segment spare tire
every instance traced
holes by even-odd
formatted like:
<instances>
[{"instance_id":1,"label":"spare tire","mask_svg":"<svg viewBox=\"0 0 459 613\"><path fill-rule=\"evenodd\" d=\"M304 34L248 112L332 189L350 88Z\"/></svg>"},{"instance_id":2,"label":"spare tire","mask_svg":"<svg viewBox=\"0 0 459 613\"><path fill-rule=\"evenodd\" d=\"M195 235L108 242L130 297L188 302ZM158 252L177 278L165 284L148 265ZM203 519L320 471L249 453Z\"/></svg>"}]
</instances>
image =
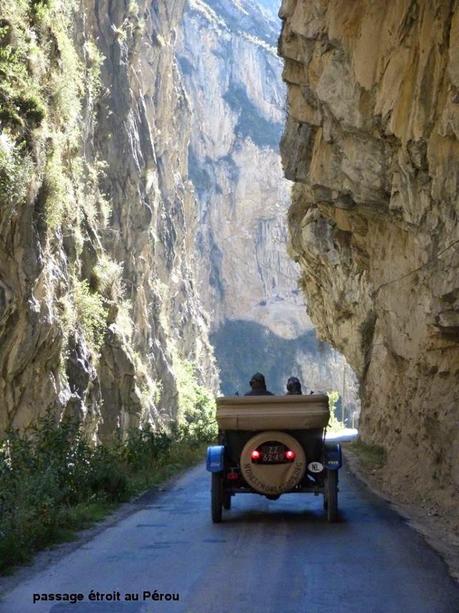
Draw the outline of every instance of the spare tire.
<instances>
[{"instance_id":1,"label":"spare tire","mask_svg":"<svg viewBox=\"0 0 459 613\"><path fill-rule=\"evenodd\" d=\"M255 490L261 494L270 495L280 494L292 489L300 482L305 472L306 462L305 454L301 444L292 436L282 431L267 431L255 435L248 441L241 452L240 463L242 474L247 483ZM252 460L252 452L267 443L276 443L284 446L295 453L295 458L292 462L272 463L257 463Z\"/></svg>"}]
</instances>

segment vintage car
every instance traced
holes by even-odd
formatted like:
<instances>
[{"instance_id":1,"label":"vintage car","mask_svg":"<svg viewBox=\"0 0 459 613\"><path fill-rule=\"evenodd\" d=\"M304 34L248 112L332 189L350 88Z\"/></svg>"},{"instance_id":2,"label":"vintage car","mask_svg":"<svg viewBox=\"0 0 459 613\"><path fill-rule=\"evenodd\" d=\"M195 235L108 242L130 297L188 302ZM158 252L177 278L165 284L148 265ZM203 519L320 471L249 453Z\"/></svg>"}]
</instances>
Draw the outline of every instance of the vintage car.
<instances>
[{"instance_id":1,"label":"vintage car","mask_svg":"<svg viewBox=\"0 0 459 613\"><path fill-rule=\"evenodd\" d=\"M216 417L219 428L219 444L209 447L207 453L207 470L211 472L211 510L213 523L222 522L222 509L230 510L232 496L241 493L257 493L273 500L286 493L310 493L316 495L323 494L328 521L333 522L337 519L338 470L342 464L341 448L339 443L325 441L325 432L330 416L327 396L322 394L309 395L222 397L217 399L217 410Z\"/></svg>"}]
</instances>

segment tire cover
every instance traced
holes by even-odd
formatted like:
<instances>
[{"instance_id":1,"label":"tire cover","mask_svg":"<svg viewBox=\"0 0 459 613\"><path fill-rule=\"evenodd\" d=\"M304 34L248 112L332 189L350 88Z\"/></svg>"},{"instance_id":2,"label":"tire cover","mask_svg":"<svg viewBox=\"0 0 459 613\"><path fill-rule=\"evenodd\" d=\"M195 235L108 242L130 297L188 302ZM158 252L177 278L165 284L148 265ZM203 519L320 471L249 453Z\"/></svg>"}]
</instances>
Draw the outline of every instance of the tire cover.
<instances>
[{"instance_id":1,"label":"tire cover","mask_svg":"<svg viewBox=\"0 0 459 613\"><path fill-rule=\"evenodd\" d=\"M306 464L306 460L304 450L298 441L293 437L285 432L277 431L266 431L253 436L246 444L242 450L240 462L242 474L249 485L258 492L264 494L280 494L291 489L297 485L304 475ZM283 464L272 464L270 465L253 463L251 459L251 453L262 444L271 441L275 441L283 444L295 452L296 456L295 461Z\"/></svg>"}]
</instances>

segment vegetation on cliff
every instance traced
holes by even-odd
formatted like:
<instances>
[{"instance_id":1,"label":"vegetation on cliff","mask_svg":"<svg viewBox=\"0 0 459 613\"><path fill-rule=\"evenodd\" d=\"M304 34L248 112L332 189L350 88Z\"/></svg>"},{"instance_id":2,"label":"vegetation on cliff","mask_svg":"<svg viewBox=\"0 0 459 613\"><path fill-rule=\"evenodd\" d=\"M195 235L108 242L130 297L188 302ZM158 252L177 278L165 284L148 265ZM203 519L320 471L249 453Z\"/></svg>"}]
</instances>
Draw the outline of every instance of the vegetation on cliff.
<instances>
[{"instance_id":1,"label":"vegetation on cliff","mask_svg":"<svg viewBox=\"0 0 459 613\"><path fill-rule=\"evenodd\" d=\"M159 59L159 51L153 38L180 16L180 6L157 21L145 2L118 5L107 21L92 19L93 5L85 0L0 0L0 339L0 397L4 401L0 411L0 433L12 427L24 428L49 408L59 415L78 417L93 437L108 439L120 423L123 429L175 419L183 392L180 388L180 364L172 358L176 353L199 364L192 374L195 386L215 386L216 375L199 300L187 278L192 257L187 251L194 229L184 208L188 201L184 186L159 173L153 133L147 146L143 142L146 127L130 120L132 108L146 102L139 87L138 48L144 35ZM156 95L168 95L168 105L174 105L176 93L161 83L177 76L169 70L174 62L172 43L162 39L161 62L155 65L158 79ZM179 142L174 156L186 166L187 144ZM116 166L123 150L125 180ZM130 28L133 19L143 27ZM147 111L157 119L155 106ZM132 77L136 88L126 85ZM103 37L97 28L105 28Z\"/></svg>"},{"instance_id":2,"label":"vegetation on cliff","mask_svg":"<svg viewBox=\"0 0 459 613\"><path fill-rule=\"evenodd\" d=\"M14 326L13 313L35 300L34 311L46 320L48 330L48 367L55 368L58 379L54 385L63 390L68 384L66 363L72 343L85 344L96 361L104 332L109 324L107 302L95 287L90 285L90 275L81 264L88 233L96 234L107 222L108 205L99 188L101 166L96 157L89 152L88 139L92 129L96 101L100 91L99 69L103 58L92 41L87 37L79 50L75 38L78 2L71 0L2 0L0 8L0 197L2 204L0 215L0 255L11 262L1 273L0 281L8 297L0 315L0 332L6 350L0 361L19 348L27 333ZM16 398L22 384L9 380L11 362L3 383L5 405L2 409L1 427L6 428L14 422L16 406L9 406L10 395ZM36 355L42 348L38 340L28 339ZM21 261L20 250L24 235L28 236L25 255ZM23 325L27 326L32 314L27 314ZM35 325L35 334L40 335L40 326ZM24 387L30 386L30 372L28 381L24 380ZM44 399L36 398L38 404Z\"/></svg>"}]
</instances>

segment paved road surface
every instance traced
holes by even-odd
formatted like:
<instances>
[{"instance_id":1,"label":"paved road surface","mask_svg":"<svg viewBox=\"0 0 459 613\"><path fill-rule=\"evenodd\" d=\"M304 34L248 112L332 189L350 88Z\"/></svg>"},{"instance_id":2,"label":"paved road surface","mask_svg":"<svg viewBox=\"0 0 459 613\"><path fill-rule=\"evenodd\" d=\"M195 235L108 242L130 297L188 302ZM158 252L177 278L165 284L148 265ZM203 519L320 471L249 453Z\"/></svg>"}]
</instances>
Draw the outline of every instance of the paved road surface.
<instances>
[{"instance_id":1,"label":"paved road surface","mask_svg":"<svg viewBox=\"0 0 459 613\"><path fill-rule=\"evenodd\" d=\"M321 498L308 495L287 495L274 502L260 496L240 495L233 498L233 510L227 512L223 524L212 525L209 514L209 477L201 466L184 475L167 491L141 503L137 511L20 585L3 598L0 613L35 613L71 611L75 613L138 613L142 612L237 613L459 613L459 588L448 576L444 563L404 521L343 469L341 479L341 522L329 525L324 518ZM88 593L93 589L100 592L140 592L139 602L104 603L84 601L76 604L32 603L33 592ZM179 594L180 601L141 601L143 590Z\"/></svg>"}]
</instances>

